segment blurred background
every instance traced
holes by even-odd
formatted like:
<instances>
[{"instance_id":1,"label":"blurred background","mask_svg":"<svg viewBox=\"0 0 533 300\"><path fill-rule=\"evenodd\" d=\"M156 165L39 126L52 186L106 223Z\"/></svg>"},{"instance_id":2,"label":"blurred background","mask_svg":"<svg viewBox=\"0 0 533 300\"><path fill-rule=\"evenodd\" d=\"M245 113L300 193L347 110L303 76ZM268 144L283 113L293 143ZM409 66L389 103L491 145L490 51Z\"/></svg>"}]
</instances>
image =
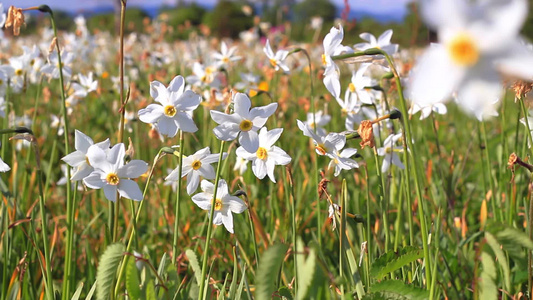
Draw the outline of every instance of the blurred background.
<instances>
[{"instance_id":1,"label":"blurred background","mask_svg":"<svg viewBox=\"0 0 533 300\"><path fill-rule=\"evenodd\" d=\"M393 41L403 47L426 45L429 40L428 28L422 22L415 0L256 0L252 1L236 0L127 0L128 9L126 18L128 31L144 32L155 21L165 22L166 37L170 39L187 39L192 34L211 35L222 38L226 37L237 38L247 31L254 32L261 35L274 31L281 33L291 41L304 42L319 42L334 24L342 23L345 31L345 44L360 42L358 35L362 32L369 32L377 36L387 29L394 29ZM116 32L116 20L120 10L120 0L3 0L4 11L11 5L29 7L47 3L57 16L60 29L71 30L75 28L74 18L79 15L84 15L90 30ZM44 15L33 13L27 20L27 29L21 32L31 35L46 19ZM530 42L533 37L533 0L530 0L529 16L522 33Z\"/></svg>"}]
</instances>

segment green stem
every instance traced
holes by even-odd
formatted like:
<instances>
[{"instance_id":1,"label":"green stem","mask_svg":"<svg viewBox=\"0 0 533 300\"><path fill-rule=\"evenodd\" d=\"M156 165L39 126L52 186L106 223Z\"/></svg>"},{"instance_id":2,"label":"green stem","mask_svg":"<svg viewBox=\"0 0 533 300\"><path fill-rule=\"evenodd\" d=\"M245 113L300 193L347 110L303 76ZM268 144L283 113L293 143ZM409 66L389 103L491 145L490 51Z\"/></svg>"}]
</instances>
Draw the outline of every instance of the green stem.
<instances>
[{"instance_id":1,"label":"green stem","mask_svg":"<svg viewBox=\"0 0 533 300\"><path fill-rule=\"evenodd\" d=\"M134 215L132 224L129 230L129 237L125 253L126 252L131 252L131 249L133 242L136 238L136 229L135 224L139 221L140 213L142 210L145 201L141 201L137 210ZM124 255L119 271L117 279L115 286L115 298L117 298L119 292L119 288L123 278L125 269L129 255ZM147 182L143 191L143 200L145 196L154 171L155 166L162 156L161 157L162 150L160 150L154 159L154 162L147 178Z\"/></svg>"},{"instance_id":2,"label":"green stem","mask_svg":"<svg viewBox=\"0 0 533 300\"><path fill-rule=\"evenodd\" d=\"M213 226L213 221L215 205L211 205L209 216L207 232L202 262L202 274L200 278L200 286L199 290L198 299L204 299L205 282L205 278L207 273L207 263L212 230ZM215 182L214 184L213 201L216 199L218 189L218 185L220 178L221 168L224 150L225 142L221 140L220 149L219 160L217 166Z\"/></svg>"},{"instance_id":3,"label":"green stem","mask_svg":"<svg viewBox=\"0 0 533 300\"><path fill-rule=\"evenodd\" d=\"M174 228L174 234L172 248L172 257L175 264L177 262L178 242L179 221L180 202L182 187L182 175L183 149L183 132L179 129L179 145L178 168L178 185L176 193L175 213Z\"/></svg>"},{"instance_id":4,"label":"green stem","mask_svg":"<svg viewBox=\"0 0 533 300\"><path fill-rule=\"evenodd\" d=\"M378 160L378 156L374 147L374 156L376 167L376 174L378 178L380 185L380 205L383 221L383 230L385 237L384 250L386 254L389 249L389 245L390 239L389 234L388 211L388 198L386 197L386 193L385 182L383 177L381 173L381 167Z\"/></svg>"},{"instance_id":5,"label":"green stem","mask_svg":"<svg viewBox=\"0 0 533 300\"><path fill-rule=\"evenodd\" d=\"M489 179L489 183L491 195L491 199L486 199L491 202L492 209L494 218L499 221L503 220L502 213L501 215L501 210L497 210L496 203L498 197L494 182L490 165L490 156L488 146L486 131L485 123L483 120L481 123L481 132L483 144L483 151L485 155L485 159L484 161L486 174L488 175Z\"/></svg>"}]
</instances>

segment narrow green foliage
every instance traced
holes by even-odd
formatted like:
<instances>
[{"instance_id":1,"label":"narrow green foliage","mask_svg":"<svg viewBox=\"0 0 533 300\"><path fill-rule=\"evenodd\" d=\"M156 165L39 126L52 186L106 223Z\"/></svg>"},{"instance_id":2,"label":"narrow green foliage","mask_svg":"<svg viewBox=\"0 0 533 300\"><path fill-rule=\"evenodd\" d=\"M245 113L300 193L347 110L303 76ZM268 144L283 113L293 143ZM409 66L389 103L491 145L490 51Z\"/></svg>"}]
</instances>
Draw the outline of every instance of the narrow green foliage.
<instances>
[{"instance_id":1,"label":"narrow green foliage","mask_svg":"<svg viewBox=\"0 0 533 300\"><path fill-rule=\"evenodd\" d=\"M423 253L421 249L415 247L407 246L409 247L402 248L397 251L390 251L384 254L374 261L371 268L371 276L376 279L379 280L386 276L387 274L392 272L418 259L423 257Z\"/></svg>"},{"instance_id":2,"label":"narrow green foliage","mask_svg":"<svg viewBox=\"0 0 533 300\"><path fill-rule=\"evenodd\" d=\"M200 264L196 255L195 252L190 249L187 249L185 253L189 261L191 267L195 276L197 284L200 285L201 280L202 280Z\"/></svg>"},{"instance_id":3,"label":"narrow green foliage","mask_svg":"<svg viewBox=\"0 0 533 300\"><path fill-rule=\"evenodd\" d=\"M125 250L125 246L119 243L115 243L108 246L104 252L101 256L99 261L99 265L97 271L97 299L99 300L108 299L112 284L115 279L117 271L118 266L122 258L123 254Z\"/></svg>"},{"instance_id":4,"label":"narrow green foliage","mask_svg":"<svg viewBox=\"0 0 533 300\"><path fill-rule=\"evenodd\" d=\"M98 281L96 281L93 285L89 291L87 295L86 300L91 300L94 294L94 293L96 290L98 283Z\"/></svg>"},{"instance_id":5,"label":"narrow green foliage","mask_svg":"<svg viewBox=\"0 0 533 300\"><path fill-rule=\"evenodd\" d=\"M424 300L429 298L429 292L416 287L412 285L408 285L401 281L395 280L388 280L372 285L370 289L370 293L363 297L364 300L377 300L386 299L409 300Z\"/></svg>"},{"instance_id":6,"label":"narrow green foliage","mask_svg":"<svg viewBox=\"0 0 533 300\"><path fill-rule=\"evenodd\" d=\"M242 276L238 287L236 292L234 300L235 299L242 299L241 297L243 289L244 289L244 284L246 277L246 268L245 264L242 268Z\"/></svg>"},{"instance_id":7,"label":"narrow green foliage","mask_svg":"<svg viewBox=\"0 0 533 300\"><path fill-rule=\"evenodd\" d=\"M271 299L273 294L277 289L275 285L277 281L278 274L284 259L288 246L284 244L275 244L267 249L263 254L261 258L261 262L258 268L256 279L256 299L260 300L267 299Z\"/></svg>"},{"instance_id":8,"label":"narrow green foliage","mask_svg":"<svg viewBox=\"0 0 533 300\"><path fill-rule=\"evenodd\" d=\"M479 289L479 299L488 300L494 300L498 299L498 289L495 283L497 272L492 256L486 252L481 252L481 260L483 267L482 273L477 286Z\"/></svg>"},{"instance_id":9,"label":"narrow green foliage","mask_svg":"<svg viewBox=\"0 0 533 300\"><path fill-rule=\"evenodd\" d=\"M126 280L125 282L128 295L132 300L141 299L141 291L138 272L135 261L132 257L127 260L126 271Z\"/></svg>"},{"instance_id":10,"label":"narrow green foliage","mask_svg":"<svg viewBox=\"0 0 533 300\"><path fill-rule=\"evenodd\" d=\"M234 299L235 297L235 292L237 287L237 283L238 267L237 258L236 247L233 248L234 262L234 266L233 271L232 278L229 291L229 295L228 295L230 299Z\"/></svg>"},{"instance_id":11,"label":"narrow green foliage","mask_svg":"<svg viewBox=\"0 0 533 300\"><path fill-rule=\"evenodd\" d=\"M158 299L156 295L155 289L153 281L148 281L146 287L146 295L144 299L149 300L156 300Z\"/></svg>"},{"instance_id":12,"label":"narrow green foliage","mask_svg":"<svg viewBox=\"0 0 533 300\"><path fill-rule=\"evenodd\" d=\"M487 232L485 234L485 238L492 251L493 251L502 270L504 280L503 281L505 289L508 290L511 288L510 271L508 262L507 257L494 236L491 233Z\"/></svg>"},{"instance_id":13,"label":"narrow green foliage","mask_svg":"<svg viewBox=\"0 0 533 300\"><path fill-rule=\"evenodd\" d=\"M296 295L296 299L309 299L309 297L306 297L315 277L316 269L317 265L316 258L316 254L314 249L310 248L308 257L305 259L302 253L296 255L297 263L297 271L300 275L298 278L298 289ZM302 249L299 251L303 251L304 247L303 242L298 238L298 249Z\"/></svg>"},{"instance_id":14,"label":"narrow green foliage","mask_svg":"<svg viewBox=\"0 0 533 300\"><path fill-rule=\"evenodd\" d=\"M78 286L76 290L71 299L72 300L78 300L80 297L81 293L83 290L84 283L82 282L81 281L78 285Z\"/></svg>"}]
</instances>

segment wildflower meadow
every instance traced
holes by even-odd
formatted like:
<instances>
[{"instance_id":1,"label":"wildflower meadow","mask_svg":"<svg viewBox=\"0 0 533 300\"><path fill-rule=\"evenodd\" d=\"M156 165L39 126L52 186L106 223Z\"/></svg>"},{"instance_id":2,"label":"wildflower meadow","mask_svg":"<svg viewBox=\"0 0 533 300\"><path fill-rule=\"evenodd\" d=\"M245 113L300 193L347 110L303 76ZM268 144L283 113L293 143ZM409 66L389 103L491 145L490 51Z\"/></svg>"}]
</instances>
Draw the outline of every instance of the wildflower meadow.
<instances>
[{"instance_id":1,"label":"wildflower meadow","mask_svg":"<svg viewBox=\"0 0 533 300\"><path fill-rule=\"evenodd\" d=\"M319 15L302 25L310 33L305 41L291 39L290 30L298 28L298 16L276 27L266 21L253 6L239 4L239 13L252 20L239 34L224 34L225 25L210 28L201 22L175 26L168 14L142 20L142 28L136 28L126 0L119 0L115 32L89 26L85 16L74 17L71 29L58 29L66 17L46 5L26 6L22 0L9 7L0 4L0 121L0 299L523 299L531 299L533 291L533 117L533 46L522 31L530 23L527 0L421 0L413 3L419 22L408 26L429 30L422 43L400 46L398 38L418 40L414 31L362 32L344 16L327 25ZM34 21L38 20L35 32L25 33ZM281 9L277 19L288 13ZM174 31L186 29L180 37Z\"/></svg>"}]
</instances>

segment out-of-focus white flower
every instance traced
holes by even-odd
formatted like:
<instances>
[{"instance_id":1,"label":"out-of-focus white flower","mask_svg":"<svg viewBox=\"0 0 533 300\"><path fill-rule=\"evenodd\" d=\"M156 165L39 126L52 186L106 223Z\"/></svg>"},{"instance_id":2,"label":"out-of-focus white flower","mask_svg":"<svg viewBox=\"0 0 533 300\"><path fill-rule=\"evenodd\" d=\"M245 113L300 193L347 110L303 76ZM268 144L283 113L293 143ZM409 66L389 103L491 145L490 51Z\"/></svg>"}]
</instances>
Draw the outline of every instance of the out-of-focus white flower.
<instances>
[{"instance_id":1,"label":"out-of-focus white flower","mask_svg":"<svg viewBox=\"0 0 533 300\"><path fill-rule=\"evenodd\" d=\"M321 28L323 24L323 18L319 16L315 16L311 18L311 23L310 21L311 28L317 30Z\"/></svg>"},{"instance_id":2,"label":"out-of-focus white flower","mask_svg":"<svg viewBox=\"0 0 533 300\"><path fill-rule=\"evenodd\" d=\"M78 97L82 98L86 97L89 93L96 90L98 86L98 80L93 80L93 72L88 72L90 73L86 76L82 75L84 74L79 73L78 76L79 83L75 82L72 83L72 87L74 90L74 95Z\"/></svg>"},{"instance_id":3,"label":"out-of-focus white flower","mask_svg":"<svg viewBox=\"0 0 533 300\"><path fill-rule=\"evenodd\" d=\"M359 43L354 45L354 48L361 51L372 48L378 48L384 51L388 54L391 55L395 54L398 50L398 44L391 44L390 42L393 32L392 28L384 32L380 35L378 39L373 35L367 32L359 34L360 38L366 41L365 43Z\"/></svg>"},{"instance_id":4,"label":"out-of-focus white flower","mask_svg":"<svg viewBox=\"0 0 533 300\"><path fill-rule=\"evenodd\" d=\"M397 166L401 169L405 168L398 155L397 156L397 152L402 152L404 147L398 146L393 145L402 137L402 133L395 134L397 135L392 134L387 137L383 143L383 147L377 149L377 154L384 157L381 170L383 173L387 172L391 164L391 163Z\"/></svg>"},{"instance_id":5,"label":"out-of-focus white flower","mask_svg":"<svg viewBox=\"0 0 533 300\"><path fill-rule=\"evenodd\" d=\"M271 47L268 39L267 38L265 46L263 49L264 53L266 54L268 58L270 63L275 69L277 71L281 68L285 73L289 72L289 68L284 62L284 61L287 57L289 53L287 50L278 50L275 54L273 51Z\"/></svg>"},{"instance_id":6,"label":"out-of-focus white flower","mask_svg":"<svg viewBox=\"0 0 533 300\"><path fill-rule=\"evenodd\" d=\"M527 1L523 0L502 1L498 0L477 1L441 0L421 1L421 10L426 23L438 32L439 44L432 44L421 57L413 69L409 91L411 100L422 107L442 103L447 100L455 93L457 102L468 112L474 114L480 119L496 113L496 107L503 88L499 71L530 80L533 76L533 54L520 42L519 31L527 15Z\"/></svg>"},{"instance_id":7,"label":"out-of-focus white flower","mask_svg":"<svg viewBox=\"0 0 533 300\"><path fill-rule=\"evenodd\" d=\"M55 79L59 78L60 73L59 68L59 60L56 49L48 56L48 62L41 68L41 72L47 75L51 78ZM61 53L62 72L64 78L70 78L72 74L71 67L70 69L70 64L73 62L74 56L71 52L63 51Z\"/></svg>"},{"instance_id":8,"label":"out-of-focus white flower","mask_svg":"<svg viewBox=\"0 0 533 300\"><path fill-rule=\"evenodd\" d=\"M443 115L447 113L447 109L445 105L441 103L437 103L433 105L429 105L425 107L421 107L417 104L413 102L413 106L410 108L408 113L412 115L416 114L417 112L421 111L420 120L422 120L426 118L433 112Z\"/></svg>"},{"instance_id":9,"label":"out-of-focus white flower","mask_svg":"<svg viewBox=\"0 0 533 300\"><path fill-rule=\"evenodd\" d=\"M236 161L233 169L234 171L238 171L240 175L244 174L248 167L248 163L249 161L241 157L237 156L236 159Z\"/></svg>"},{"instance_id":10,"label":"out-of-focus white flower","mask_svg":"<svg viewBox=\"0 0 533 300\"><path fill-rule=\"evenodd\" d=\"M318 110L320 111L315 112L314 117L312 112L308 112L307 115L307 119L305 123L310 127L316 131L318 135L324 135L324 137L327 133L325 129L322 127L324 126L330 122L331 118L332 117L326 114L325 113L324 115L322 110Z\"/></svg>"},{"instance_id":11,"label":"out-of-focus white flower","mask_svg":"<svg viewBox=\"0 0 533 300\"><path fill-rule=\"evenodd\" d=\"M212 88L218 88L220 84L219 80L216 77L216 67L212 66L205 66L201 63L195 62L192 69L194 75L187 76L186 79L191 85L204 87L208 86Z\"/></svg>"},{"instance_id":12,"label":"out-of-focus white flower","mask_svg":"<svg viewBox=\"0 0 533 300\"><path fill-rule=\"evenodd\" d=\"M237 49L236 45L232 47L228 49L228 48L225 42L221 42L221 51L213 54L213 59L214 57L217 61L217 66L220 67L226 67L232 62L240 60L242 58L239 56L235 56L234 54Z\"/></svg>"},{"instance_id":13,"label":"out-of-focus white flower","mask_svg":"<svg viewBox=\"0 0 533 300\"><path fill-rule=\"evenodd\" d=\"M61 159L70 166L74 168L74 170L71 175L71 180L74 181L82 180L94 171L94 168L89 164L89 160L87 155L89 148L93 146L101 148L103 150L109 149L110 143L109 139L107 139L102 142L95 144L91 138L80 131L75 130L75 149L77 150L69 154Z\"/></svg>"}]
</instances>

